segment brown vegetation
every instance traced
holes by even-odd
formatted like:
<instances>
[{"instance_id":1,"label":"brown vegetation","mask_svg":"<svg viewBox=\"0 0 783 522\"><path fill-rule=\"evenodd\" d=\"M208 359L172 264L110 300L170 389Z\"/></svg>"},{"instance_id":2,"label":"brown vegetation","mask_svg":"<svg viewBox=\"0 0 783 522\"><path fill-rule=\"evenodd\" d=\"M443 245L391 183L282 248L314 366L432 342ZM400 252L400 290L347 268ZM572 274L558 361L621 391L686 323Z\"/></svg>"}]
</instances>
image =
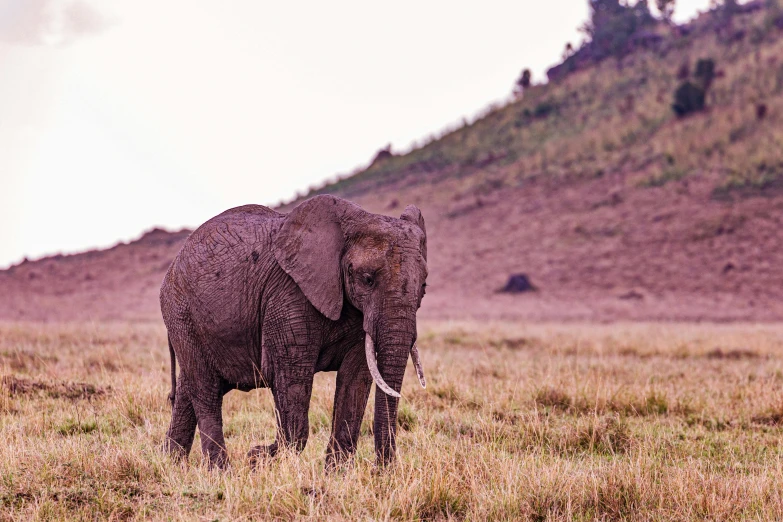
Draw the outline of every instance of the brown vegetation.
<instances>
[{"instance_id":1,"label":"brown vegetation","mask_svg":"<svg viewBox=\"0 0 783 522\"><path fill-rule=\"evenodd\" d=\"M41 325L30 323L0 323L0 353L23 350L48 360L45 366L13 367L7 357L0 362L0 440L0 518L9 520L116 519L459 519L617 519L638 520L779 519L783 514L780 486L783 476L777 457L782 431L783 330L777 326L620 325L608 326L439 323L422 325L419 344L432 384L424 391L409 374L402 391L398 462L382 472L373 467L372 408L367 410L356 462L332 475L323 473L323 455L330 428L334 375L317 375L310 414L311 436L303 455L285 455L252 472L243 457L250 445L272 440L275 422L270 392L230 393L226 398L226 437L233 468L227 473L209 472L197 451L183 467L172 462L159 450L168 420L168 356L163 325L139 323ZM94 360L112 361L113 369L93 369Z\"/></svg>"}]
</instances>

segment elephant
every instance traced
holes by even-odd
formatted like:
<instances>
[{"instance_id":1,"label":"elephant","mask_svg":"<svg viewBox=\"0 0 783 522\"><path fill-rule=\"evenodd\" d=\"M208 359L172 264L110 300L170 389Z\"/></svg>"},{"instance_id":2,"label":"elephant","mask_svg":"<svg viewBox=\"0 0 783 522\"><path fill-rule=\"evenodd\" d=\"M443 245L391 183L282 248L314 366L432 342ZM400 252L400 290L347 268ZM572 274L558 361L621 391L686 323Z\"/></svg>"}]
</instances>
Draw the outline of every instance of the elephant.
<instances>
[{"instance_id":1,"label":"elephant","mask_svg":"<svg viewBox=\"0 0 783 522\"><path fill-rule=\"evenodd\" d=\"M409 355L421 385L426 386L417 345L417 313L427 288L427 236L421 211L413 205L407 206L399 219L367 212L355 204L332 195L320 195L304 201L286 214L255 204L230 209L204 223L188 237L166 273L160 291L161 310L167 332L171 364L171 390L172 416L163 447L177 460L188 457L198 426L203 451L211 467L226 468L228 461L223 431L222 400L227 391L270 387L273 396L277 420L276 440L270 445L253 447L247 454L254 467L261 458L272 457L285 447L302 452L309 435L308 412L315 372L337 371L330 439L326 451L326 470L330 470L354 456L372 382L376 384L373 424L376 464L383 467L395 458L398 402Z\"/></svg>"}]
</instances>

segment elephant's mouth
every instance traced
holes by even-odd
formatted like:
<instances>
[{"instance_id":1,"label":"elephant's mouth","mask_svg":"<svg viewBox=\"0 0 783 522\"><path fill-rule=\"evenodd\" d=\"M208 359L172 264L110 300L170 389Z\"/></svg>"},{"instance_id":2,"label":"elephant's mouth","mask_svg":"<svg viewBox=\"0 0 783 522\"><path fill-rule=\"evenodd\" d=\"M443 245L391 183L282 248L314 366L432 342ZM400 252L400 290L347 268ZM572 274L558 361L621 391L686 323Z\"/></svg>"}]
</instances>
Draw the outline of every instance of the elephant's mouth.
<instances>
[{"instance_id":1,"label":"elephant's mouth","mask_svg":"<svg viewBox=\"0 0 783 522\"><path fill-rule=\"evenodd\" d=\"M392 389L384 380L378 369L374 343L370 334L367 333L365 339L365 351L368 367L372 377L377 387L387 394L393 397L400 398L400 394ZM410 355L416 371L418 379L422 387L426 389L426 382L419 354L415 341L410 351Z\"/></svg>"}]
</instances>

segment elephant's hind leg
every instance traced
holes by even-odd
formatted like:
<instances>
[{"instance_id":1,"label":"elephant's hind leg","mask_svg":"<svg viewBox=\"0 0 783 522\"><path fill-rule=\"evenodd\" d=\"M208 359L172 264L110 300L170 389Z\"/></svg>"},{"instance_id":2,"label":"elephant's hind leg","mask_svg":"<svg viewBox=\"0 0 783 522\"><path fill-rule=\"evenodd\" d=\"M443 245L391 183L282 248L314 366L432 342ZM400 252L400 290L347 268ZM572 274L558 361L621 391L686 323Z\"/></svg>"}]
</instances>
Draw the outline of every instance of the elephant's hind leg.
<instances>
[{"instance_id":1,"label":"elephant's hind leg","mask_svg":"<svg viewBox=\"0 0 783 522\"><path fill-rule=\"evenodd\" d=\"M224 439L222 413L222 403L224 391L219 377L201 375L199 381L199 389L193 396L193 405L197 419L203 453L209 460L210 467L226 468L228 464L227 452Z\"/></svg>"},{"instance_id":2,"label":"elephant's hind leg","mask_svg":"<svg viewBox=\"0 0 783 522\"><path fill-rule=\"evenodd\" d=\"M197 421L195 411L190 396L188 383L183 374L178 381L173 408L171 421L163 448L177 460L181 460L185 458L189 455L194 438Z\"/></svg>"}]
</instances>

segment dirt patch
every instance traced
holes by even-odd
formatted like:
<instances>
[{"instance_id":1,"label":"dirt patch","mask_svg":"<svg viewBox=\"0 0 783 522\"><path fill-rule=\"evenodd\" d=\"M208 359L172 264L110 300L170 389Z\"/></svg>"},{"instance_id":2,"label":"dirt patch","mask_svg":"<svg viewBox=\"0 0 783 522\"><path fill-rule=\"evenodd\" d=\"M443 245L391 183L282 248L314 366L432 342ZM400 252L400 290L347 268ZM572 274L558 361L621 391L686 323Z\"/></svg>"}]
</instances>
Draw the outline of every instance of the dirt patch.
<instances>
[{"instance_id":1,"label":"dirt patch","mask_svg":"<svg viewBox=\"0 0 783 522\"><path fill-rule=\"evenodd\" d=\"M777 410L771 410L761 414L756 415L751 418L752 422L759 424L771 426L778 426L783 425L783 411Z\"/></svg>"},{"instance_id":2,"label":"dirt patch","mask_svg":"<svg viewBox=\"0 0 783 522\"><path fill-rule=\"evenodd\" d=\"M529 348L535 344L534 340L522 337L523 338L505 338L497 340L492 340L488 343L492 346L498 348L506 348L512 350L519 350Z\"/></svg>"},{"instance_id":3,"label":"dirt patch","mask_svg":"<svg viewBox=\"0 0 783 522\"><path fill-rule=\"evenodd\" d=\"M52 381L48 382L37 380L21 378L11 375L5 375L0 380L0 385L11 395L30 395L37 394L46 396L52 398L65 398L73 400L80 399L90 399L94 397L101 397L106 395L111 391L110 387L103 387L88 383L76 383Z\"/></svg>"},{"instance_id":4,"label":"dirt patch","mask_svg":"<svg viewBox=\"0 0 783 522\"><path fill-rule=\"evenodd\" d=\"M755 351L748 349L741 348L729 349L716 348L706 353L706 357L709 359L723 359L732 360L755 359L759 358L762 356Z\"/></svg>"},{"instance_id":5,"label":"dirt patch","mask_svg":"<svg viewBox=\"0 0 783 522\"><path fill-rule=\"evenodd\" d=\"M537 406L554 411L581 416L593 416L597 414L612 413L625 416L640 417L658 415L686 415L692 412L687 405L676 403L671 405L668 398L662 393L650 390L640 395L627 394L614 396L606 398L577 396L573 397L561 390L551 387L546 387L539 390L534 394L533 401Z\"/></svg>"},{"instance_id":6,"label":"dirt patch","mask_svg":"<svg viewBox=\"0 0 783 522\"><path fill-rule=\"evenodd\" d=\"M39 370L57 362L58 358L55 356L38 354L30 351L22 350L13 350L15 351L0 352L0 365L4 364L8 364L9 368L14 371L20 371Z\"/></svg>"},{"instance_id":7,"label":"dirt patch","mask_svg":"<svg viewBox=\"0 0 783 522\"><path fill-rule=\"evenodd\" d=\"M538 391L535 395L534 402L538 405L547 408L559 408L565 410L569 409L571 407L572 403L571 397L567 394L554 388L548 387Z\"/></svg>"}]
</instances>

